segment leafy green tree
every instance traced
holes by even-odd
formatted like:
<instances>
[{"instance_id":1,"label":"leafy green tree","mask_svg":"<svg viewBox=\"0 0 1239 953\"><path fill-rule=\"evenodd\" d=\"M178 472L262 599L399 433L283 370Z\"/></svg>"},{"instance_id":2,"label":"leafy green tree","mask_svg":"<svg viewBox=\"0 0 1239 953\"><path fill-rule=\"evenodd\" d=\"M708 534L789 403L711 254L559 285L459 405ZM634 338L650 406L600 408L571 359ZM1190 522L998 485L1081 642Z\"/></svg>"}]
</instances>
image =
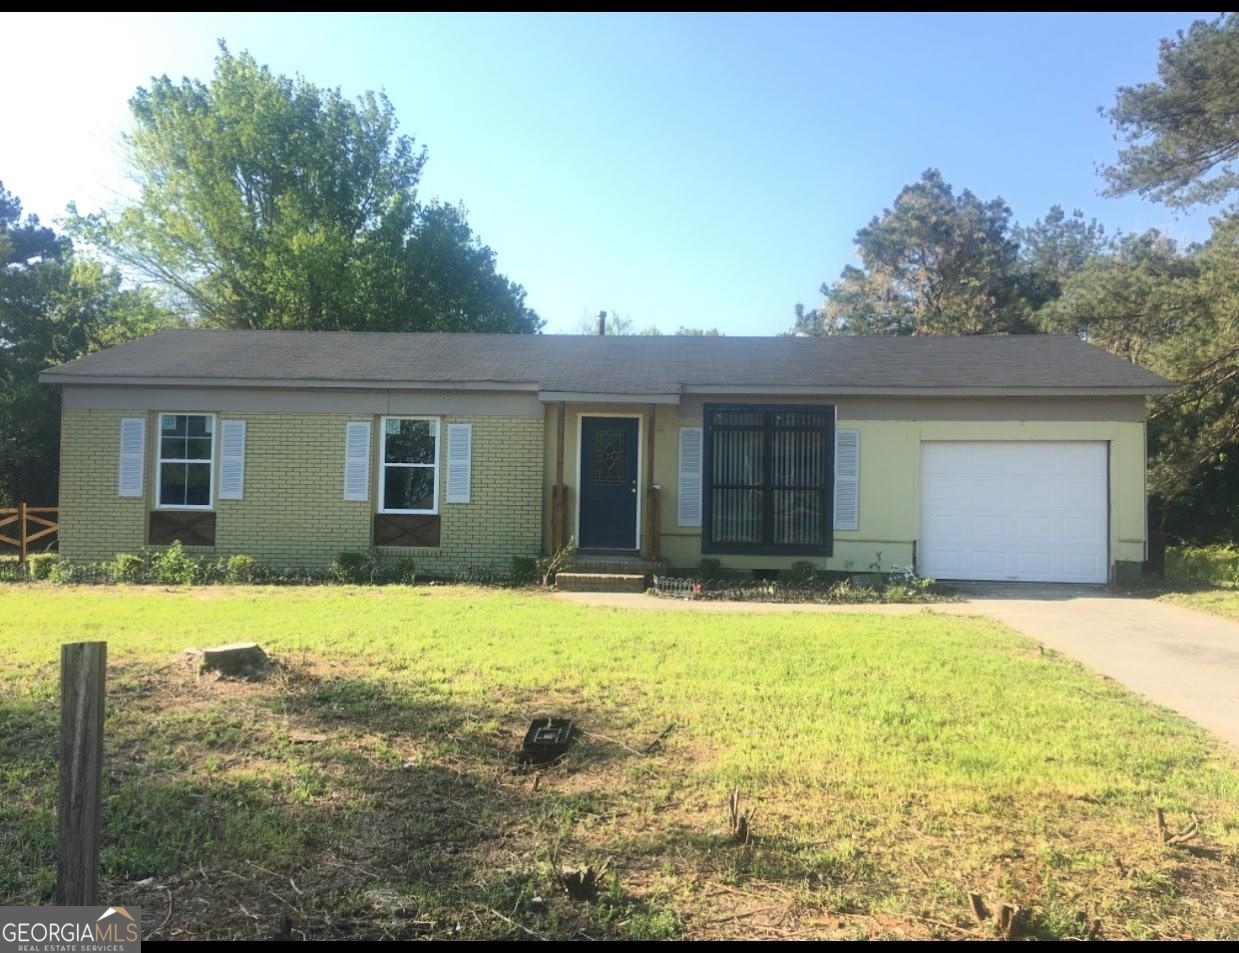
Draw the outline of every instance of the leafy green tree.
<instances>
[{"instance_id":1,"label":"leafy green tree","mask_svg":"<svg viewBox=\"0 0 1239 953\"><path fill-rule=\"evenodd\" d=\"M20 202L0 185L0 506L22 501L53 506L57 501L59 458L59 395L56 388L38 383L38 372L98 348L147 333L171 322L170 316L156 305L150 292L122 288L121 275L95 262L75 258L69 241L40 224L35 216L22 217Z\"/></svg>"},{"instance_id":2,"label":"leafy green tree","mask_svg":"<svg viewBox=\"0 0 1239 953\"><path fill-rule=\"evenodd\" d=\"M0 181L0 260L6 273L11 269L23 268L40 261L60 261L70 248L70 243L64 238L56 236L51 228L42 226L36 216L30 215L23 219L20 199L8 193Z\"/></svg>"},{"instance_id":3,"label":"leafy green tree","mask_svg":"<svg viewBox=\"0 0 1239 953\"><path fill-rule=\"evenodd\" d=\"M1142 364L1176 381L1197 377L1207 344L1205 330L1213 324L1213 311L1206 292L1201 257L1197 249L1181 250L1176 243L1153 230L1143 235L1122 237L1110 251L1093 255L1064 280L1060 296L1039 311L1038 316L1046 330L1076 334L1131 361ZM1182 392L1153 400L1150 410L1151 489L1162 502L1189 496L1200 468L1192 444L1201 444L1203 419L1195 414L1201 403ZM1161 506L1163 519L1168 515L1167 506Z\"/></svg>"},{"instance_id":4,"label":"leafy green tree","mask_svg":"<svg viewBox=\"0 0 1239 953\"><path fill-rule=\"evenodd\" d=\"M1239 535L1239 218L1233 205L1213 220L1212 236L1202 247L1177 254L1167 243L1121 247L1119 260L1090 266L1081 286L1106 273L1106 290L1096 290L1070 303L1077 313L1107 309L1102 342L1122 353L1127 341L1148 341L1138 353L1139 360L1178 383L1177 392L1153 402L1150 417L1151 485L1162 507L1161 520L1166 529L1198 540ZM1239 183L1239 18L1232 13L1199 22L1160 43L1157 81L1118 88L1114 107L1103 111L1122 142L1116 162L1103 169L1109 195L1137 194L1176 207L1229 201ZM1065 290L1064 299L1075 298L1079 288Z\"/></svg>"},{"instance_id":5,"label":"leafy green tree","mask_svg":"<svg viewBox=\"0 0 1239 953\"><path fill-rule=\"evenodd\" d=\"M1061 296L1038 313L1048 330L1076 333L1117 354L1160 373L1177 384L1176 392L1152 399L1149 413L1150 487L1157 513L1156 523L1173 534L1203 541L1232 536L1239 530L1239 250L1239 219L1231 216L1218 219L1211 239L1202 246L1184 249L1155 231L1119 240L1110 251L1097 254L1065 280Z\"/></svg>"},{"instance_id":6,"label":"leafy green tree","mask_svg":"<svg viewBox=\"0 0 1239 953\"><path fill-rule=\"evenodd\" d=\"M496 254L473 234L462 206L431 203L420 208L400 266L402 294L392 330L415 329L421 331L469 331L497 333L538 330L542 323L535 312L525 305L526 290L496 271Z\"/></svg>"},{"instance_id":7,"label":"leafy green tree","mask_svg":"<svg viewBox=\"0 0 1239 953\"><path fill-rule=\"evenodd\" d=\"M1192 255L1190 279L1169 274L1163 294L1164 338L1146 363L1179 384L1176 392L1155 402L1152 412L1154 453L1150 484L1172 505L1199 491L1203 477L1239 450L1239 218L1228 216L1217 220L1210 240ZM1235 513L1239 515L1239 495L1233 486Z\"/></svg>"},{"instance_id":8,"label":"leafy green tree","mask_svg":"<svg viewBox=\"0 0 1239 953\"><path fill-rule=\"evenodd\" d=\"M1175 206L1224 201L1239 185L1239 171L1234 166L1239 157L1239 17L1232 12L1209 21L1197 21L1188 29L1160 42L1157 81L1118 88L1115 105L1104 112L1124 144L1115 163L1103 169L1109 195L1137 194Z\"/></svg>"},{"instance_id":9,"label":"leafy green tree","mask_svg":"<svg viewBox=\"0 0 1239 953\"><path fill-rule=\"evenodd\" d=\"M1051 332L1076 334L1137 364L1156 360L1166 342L1190 331L1209 307L1199 284L1200 266L1191 250L1183 252L1174 241L1153 230L1140 235L1122 237L1109 251L1092 254L1063 275L1058 295L1037 313L1042 326Z\"/></svg>"},{"instance_id":10,"label":"leafy green tree","mask_svg":"<svg viewBox=\"0 0 1239 953\"><path fill-rule=\"evenodd\" d=\"M836 282L822 285L823 307L812 311L798 307L795 333L932 334L977 334L1029 330L1026 304L1021 293L1018 243L1011 235L1011 210L1001 198L985 202L966 189L957 195L936 169L927 169L919 181L902 189L893 204L855 235L862 266L847 265Z\"/></svg>"},{"instance_id":11,"label":"leafy green tree","mask_svg":"<svg viewBox=\"0 0 1239 953\"><path fill-rule=\"evenodd\" d=\"M1015 226L1013 236L1018 244L1023 297L1034 311L1055 300L1061 295L1064 282L1092 259L1110 248L1110 242L1102 225L1095 219L1085 219L1081 211L1075 210L1069 214L1060 206L1054 205L1045 217L1035 221L1032 226Z\"/></svg>"},{"instance_id":12,"label":"leafy green tree","mask_svg":"<svg viewBox=\"0 0 1239 953\"><path fill-rule=\"evenodd\" d=\"M495 271L495 254L475 238L458 207L418 204L416 191L426 156L410 137L399 134L393 108L385 96L367 92L355 102L303 80L277 76L247 53L234 55L221 43L211 83L158 77L129 101L135 126L124 140L138 198L114 217L101 213L75 219L78 233L161 288L190 315L205 325L244 329L537 331L542 321L524 304L524 290Z\"/></svg>"}]
</instances>

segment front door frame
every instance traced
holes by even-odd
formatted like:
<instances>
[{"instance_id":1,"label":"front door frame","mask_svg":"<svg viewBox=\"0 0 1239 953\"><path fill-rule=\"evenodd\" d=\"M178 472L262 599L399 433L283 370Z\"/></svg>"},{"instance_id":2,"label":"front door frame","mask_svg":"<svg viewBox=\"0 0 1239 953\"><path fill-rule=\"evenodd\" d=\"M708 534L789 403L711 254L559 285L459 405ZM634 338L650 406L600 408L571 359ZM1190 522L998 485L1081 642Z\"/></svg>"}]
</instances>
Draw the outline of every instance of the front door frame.
<instances>
[{"instance_id":1,"label":"front door frame","mask_svg":"<svg viewBox=\"0 0 1239 953\"><path fill-rule=\"evenodd\" d=\"M641 553L641 533L645 491L643 468L644 460L644 432L645 428L644 415L640 413L594 412L580 411L576 416L576 480L574 534L579 546L580 538L581 488L583 484L582 468L583 464L583 422L586 417L595 418L619 418L636 419L638 423L637 434L637 485L633 551Z\"/></svg>"}]
</instances>

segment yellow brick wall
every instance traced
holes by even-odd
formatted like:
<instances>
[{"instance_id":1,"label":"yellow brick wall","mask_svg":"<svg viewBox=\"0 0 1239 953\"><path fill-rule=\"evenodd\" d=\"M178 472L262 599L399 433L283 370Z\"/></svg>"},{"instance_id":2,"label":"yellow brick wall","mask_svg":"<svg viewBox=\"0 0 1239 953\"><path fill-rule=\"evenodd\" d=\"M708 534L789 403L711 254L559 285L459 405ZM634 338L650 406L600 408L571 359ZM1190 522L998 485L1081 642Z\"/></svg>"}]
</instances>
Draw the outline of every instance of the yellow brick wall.
<instances>
[{"instance_id":1,"label":"yellow brick wall","mask_svg":"<svg viewBox=\"0 0 1239 953\"><path fill-rule=\"evenodd\" d=\"M247 422L244 500L216 500L216 546L190 548L194 554L209 557L246 553L271 568L325 568L339 552L369 550L377 484L377 418L354 415L275 413L221 413L220 419L243 419ZM543 425L539 418L449 416L442 418L440 442L440 547L434 549L383 547L384 554L413 558L419 571L442 574L478 569L508 571L513 555L532 556L540 552ZM156 415L141 411L66 410L63 416L60 551L67 560L94 561L141 549L146 543L146 516L154 501ZM144 498L122 498L117 495L120 420L131 415L148 418ZM343 500L345 423L350 420L373 420L369 502ZM446 504L446 425L459 422L473 425L471 503ZM218 495L218 445L214 494Z\"/></svg>"},{"instance_id":2,"label":"yellow brick wall","mask_svg":"<svg viewBox=\"0 0 1239 953\"><path fill-rule=\"evenodd\" d=\"M120 434L120 422L123 417L148 416L144 411L128 412L76 410L63 413L61 436L61 472L59 494L59 551L63 558L81 562L109 559L119 552L136 552L145 545L147 502L144 498L118 497Z\"/></svg>"},{"instance_id":3,"label":"yellow brick wall","mask_svg":"<svg viewBox=\"0 0 1239 953\"><path fill-rule=\"evenodd\" d=\"M381 547L383 553L414 558L416 568L444 574L458 574L461 570L483 568L507 573L513 556L536 556L541 554L543 421L538 418L463 417L447 416L441 420L439 482L441 529L439 549ZM455 423L472 423L471 500L468 504L446 503L446 426Z\"/></svg>"},{"instance_id":4,"label":"yellow brick wall","mask_svg":"<svg viewBox=\"0 0 1239 953\"><path fill-rule=\"evenodd\" d=\"M229 413L218 418L246 420L246 441L244 499L216 501L216 555L250 554L262 565L278 568L323 568L340 551L364 550L369 547L371 503L343 500L345 426L349 419L363 419L346 415L277 413L243 414Z\"/></svg>"}]
</instances>

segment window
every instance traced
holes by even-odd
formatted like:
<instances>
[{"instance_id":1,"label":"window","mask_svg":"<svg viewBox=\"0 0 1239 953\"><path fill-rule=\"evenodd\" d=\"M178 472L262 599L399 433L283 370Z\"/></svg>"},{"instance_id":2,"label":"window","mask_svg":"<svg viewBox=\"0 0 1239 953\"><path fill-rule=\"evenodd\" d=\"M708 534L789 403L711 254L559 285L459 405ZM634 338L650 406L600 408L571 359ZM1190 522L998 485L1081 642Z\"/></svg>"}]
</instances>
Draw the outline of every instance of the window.
<instances>
[{"instance_id":1,"label":"window","mask_svg":"<svg viewBox=\"0 0 1239 953\"><path fill-rule=\"evenodd\" d=\"M704 416L704 494L702 551L706 553L748 553L830 555L833 533L833 406L706 405Z\"/></svg>"},{"instance_id":2,"label":"window","mask_svg":"<svg viewBox=\"0 0 1239 953\"><path fill-rule=\"evenodd\" d=\"M437 513L438 489L438 455L439 421L435 418L401 418L383 417L381 453L380 512L393 513Z\"/></svg>"},{"instance_id":3,"label":"window","mask_svg":"<svg viewBox=\"0 0 1239 953\"><path fill-rule=\"evenodd\" d=\"M159 414L158 478L157 505L164 508L210 509L213 498L214 440L214 417L210 415L176 414Z\"/></svg>"}]
</instances>

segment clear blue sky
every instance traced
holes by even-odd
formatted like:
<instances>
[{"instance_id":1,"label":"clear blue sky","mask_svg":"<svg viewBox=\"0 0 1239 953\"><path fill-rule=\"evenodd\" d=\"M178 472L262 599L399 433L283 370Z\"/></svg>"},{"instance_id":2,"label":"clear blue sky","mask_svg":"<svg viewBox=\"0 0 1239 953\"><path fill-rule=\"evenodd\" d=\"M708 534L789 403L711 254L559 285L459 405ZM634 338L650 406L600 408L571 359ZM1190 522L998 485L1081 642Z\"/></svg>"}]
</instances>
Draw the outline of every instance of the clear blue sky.
<instances>
[{"instance_id":1,"label":"clear blue sky","mask_svg":"<svg viewBox=\"0 0 1239 953\"><path fill-rule=\"evenodd\" d=\"M1097 165L1114 159L1118 145L1097 108L1113 105L1116 86L1155 80L1158 41L1210 14L807 14L803 15L31 14L1 13L0 181L46 222L54 222L71 200L84 212L107 206L126 188L118 140L128 121L127 99L155 74L210 80L219 38L273 69L355 97L367 90L386 91L405 132L429 149L420 196L465 203L473 229L497 252L500 270L523 285L550 332L574 331L583 317L603 308L630 318L640 327L716 326L728 334L776 334L791 327L794 303L817 304L819 287L854 259L853 235L928 167L937 167L953 188L1008 201L1018 222L1030 224L1056 203L1098 219L1112 232L1159 228L1182 241L1207 238L1207 216L1183 217L1141 199L1102 199Z\"/></svg>"}]
</instances>

